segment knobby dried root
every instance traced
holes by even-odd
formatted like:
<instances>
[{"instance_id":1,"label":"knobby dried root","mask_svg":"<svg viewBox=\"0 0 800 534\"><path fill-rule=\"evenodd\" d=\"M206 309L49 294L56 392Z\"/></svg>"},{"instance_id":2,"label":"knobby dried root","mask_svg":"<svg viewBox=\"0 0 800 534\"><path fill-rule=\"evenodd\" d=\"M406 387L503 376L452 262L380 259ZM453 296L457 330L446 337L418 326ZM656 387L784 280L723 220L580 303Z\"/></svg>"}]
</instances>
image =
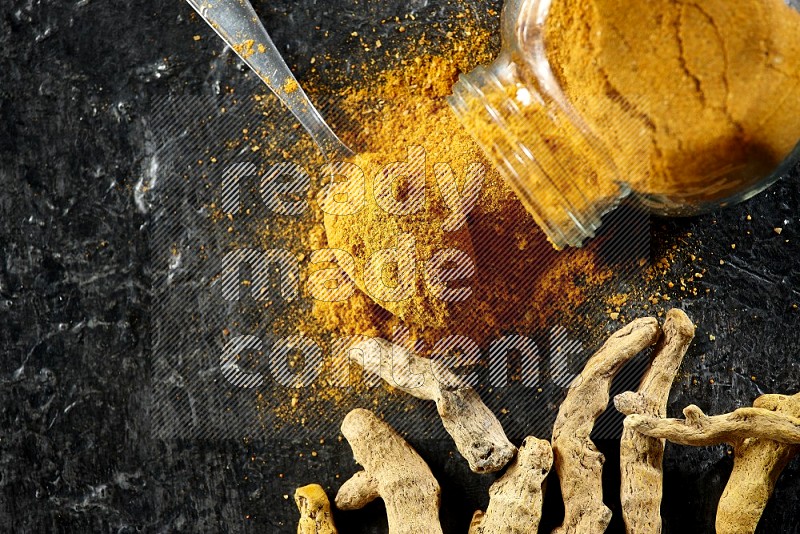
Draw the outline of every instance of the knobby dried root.
<instances>
[{"instance_id":1,"label":"knobby dried root","mask_svg":"<svg viewBox=\"0 0 800 534\"><path fill-rule=\"evenodd\" d=\"M716 534L750 534L754 532L779 475L788 463L800 450L800 393L793 396L764 395L755 400L753 408L740 408L730 413L716 416L706 416L697 406L691 405L684 409L685 420L667 419L641 414L631 406L626 406L625 426L649 436L691 446L709 446L727 442L734 447L734 467L718 507L716 522Z\"/></svg>"},{"instance_id":2,"label":"knobby dried root","mask_svg":"<svg viewBox=\"0 0 800 534\"><path fill-rule=\"evenodd\" d=\"M336 506L343 510L359 509L379 497L383 499L386 507L390 534L442 534L439 518L440 487L427 465L406 441L390 427L368 410L357 409L350 412L344 419L341 430L351 447L356 461L364 468L341 486L335 500Z\"/></svg>"},{"instance_id":3,"label":"knobby dried root","mask_svg":"<svg viewBox=\"0 0 800 534\"><path fill-rule=\"evenodd\" d=\"M590 358L581 374L573 381L557 416L553 431L554 464L559 478L565 507L565 516L563 524L555 530L553 534L592 534L604 532L611 518L611 511L602 502L602 467L604 458L589 437L596 420L605 410L609 401L609 392L612 380L623 365L641 351L657 341L660 330L655 318L642 318L634 321L611 336L596 354Z\"/></svg>"},{"instance_id":4,"label":"knobby dried root","mask_svg":"<svg viewBox=\"0 0 800 534\"><path fill-rule=\"evenodd\" d=\"M471 470L477 473L497 472L509 463L516 453L516 449L507 438L500 423L474 390L451 372L432 361L418 356L400 346L376 337L355 345L349 349L349 358L367 371L377 375L390 385L417 398L434 401L445 429L454 440L457 449L468 462Z\"/></svg>"},{"instance_id":5,"label":"knobby dried root","mask_svg":"<svg viewBox=\"0 0 800 534\"><path fill-rule=\"evenodd\" d=\"M625 421L626 426L648 436L665 439L678 444L694 446L708 446L723 443L735 444L745 439L751 438L766 439L789 445L800 445L800 419L763 408L741 408L727 414L712 416L706 416L698 406L690 405L683 410L685 420L675 419L667 419L635 413L629 414Z\"/></svg>"},{"instance_id":6,"label":"knobby dried root","mask_svg":"<svg viewBox=\"0 0 800 534\"><path fill-rule=\"evenodd\" d=\"M333 522L329 500L323 488L315 483L298 488L295 492L294 498L301 515L297 532L299 534L337 534L337 530Z\"/></svg>"},{"instance_id":7,"label":"knobby dried root","mask_svg":"<svg viewBox=\"0 0 800 534\"><path fill-rule=\"evenodd\" d=\"M778 478L785 467L800 451L800 445L788 445L766 439L747 438L734 445L734 463L732 472L718 506L716 521L716 534L751 534L755 531L767 502L771 496ZM791 417L800 418L800 393L793 396L777 395L764 395L756 399L753 407L771 410Z\"/></svg>"},{"instance_id":8,"label":"knobby dried root","mask_svg":"<svg viewBox=\"0 0 800 534\"><path fill-rule=\"evenodd\" d=\"M541 517L543 497L543 484L553 462L553 454L549 442L532 437L528 437L520 448L516 459L503 476L491 485L489 492L491 498L486 513L476 512L470 527L469 534L526 534L537 531Z\"/></svg>"},{"instance_id":9,"label":"knobby dried root","mask_svg":"<svg viewBox=\"0 0 800 534\"><path fill-rule=\"evenodd\" d=\"M659 534L662 528L660 511L663 489L663 478L662 465L664 449L664 440L646 436L626 426L623 431L620 444L621 488L621 502L626 531L630 534ZM663 335L655 351L649 368L644 375L637 392L626 392L614 398L615 406L640 413L665 418L669 393L684 356L694 336L695 327L686 314L680 310L672 309L667 314L663 327Z\"/></svg>"}]
</instances>

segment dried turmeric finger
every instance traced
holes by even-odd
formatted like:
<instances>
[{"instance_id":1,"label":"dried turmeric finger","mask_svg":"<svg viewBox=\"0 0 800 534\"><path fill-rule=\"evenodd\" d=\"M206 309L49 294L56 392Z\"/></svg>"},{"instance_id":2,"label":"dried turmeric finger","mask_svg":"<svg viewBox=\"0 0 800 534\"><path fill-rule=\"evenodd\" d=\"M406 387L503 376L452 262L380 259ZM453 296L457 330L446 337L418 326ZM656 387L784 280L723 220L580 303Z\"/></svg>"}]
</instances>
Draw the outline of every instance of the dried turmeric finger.
<instances>
[{"instance_id":1,"label":"dried turmeric finger","mask_svg":"<svg viewBox=\"0 0 800 534\"><path fill-rule=\"evenodd\" d=\"M716 527L717 534L751 534L755 531L767 502L771 496L778 478L793 457L800 453L800 445L789 445L766 439L747 438L734 445L734 463L732 472L717 508ZM764 395L756 399L754 407L775 411L796 418L800 418L800 393L793 396L777 395Z\"/></svg>"},{"instance_id":2,"label":"dried turmeric finger","mask_svg":"<svg viewBox=\"0 0 800 534\"><path fill-rule=\"evenodd\" d=\"M622 512L628 534L659 534L662 526L660 512L663 489L662 465L664 449L663 440L646 436L625 426L620 443L621 493ZM615 405L627 405L632 407L636 412L665 418L668 398L675 377L685 354L694 336L695 327L686 314L680 310L672 309L667 314L663 329L663 336L655 351L649 368L644 375L637 392L627 392L615 397Z\"/></svg>"},{"instance_id":3,"label":"dried turmeric finger","mask_svg":"<svg viewBox=\"0 0 800 534\"><path fill-rule=\"evenodd\" d=\"M434 401L446 431L451 435L458 450L468 462L471 470L477 473L496 472L509 463L516 453L516 449L507 438L500 423L474 390L449 371L440 368L434 373L435 362L418 356L402 347L379 338L374 338L354 345L348 353L352 361L364 367L366 371L377 374L390 385L417 398Z\"/></svg>"},{"instance_id":4,"label":"dried turmeric finger","mask_svg":"<svg viewBox=\"0 0 800 534\"><path fill-rule=\"evenodd\" d=\"M592 534L604 532L611 518L611 510L602 503L602 467L604 458L589 437L596 420L605 410L609 401L609 392L612 380L621 367L638 353L658 340L660 329L655 318L642 318L634 321L612 335L599 350L590 358L581 374L573 381L557 416L553 431L554 464L559 477L565 508L565 517L561 526L554 530L554 534Z\"/></svg>"},{"instance_id":5,"label":"dried turmeric finger","mask_svg":"<svg viewBox=\"0 0 800 534\"><path fill-rule=\"evenodd\" d=\"M337 534L337 530L333 522L329 500L323 488L315 483L298 488L295 492L294 498L301 515L297 532L299 534Z\"/></svg>"},{"instance_id":6,"label":"dried turmeric finger","mask_svg":"<svg viewBox=\"0 0 800 534\"><path fill-rule=\"evenodd\" d=\"M706 446L724 443L734 444L744 439L751 438L766 439L789 445L800 445L800 419L762 408L741 408L727 414L712 416L706 416L698 406L690 405L683 410L686 420L674 419L666 419L634 413L625 418L625 425L646 435L657 438L663 438L675 443L694 446Z\"/></svg>"},{"instance_id":7,"label":"dried turmeric finger","mask_svg":"<svg viewBox=\"0 0 800 534\"><path fill-rule=\"evenodd\" d=\"M625 404L623 411L629 415L625 420L625 427L655 438L665 439L684 445L704 446L727 443L734 447L734 467L718 506L715 531L719 534L748 534L754 532L779 475L788 463L800 450L800 393L791 397L780 395L764 395L755 400L753 408L740 408L730 413L716 416L706 416L697 406L691 405L684 409L685 420L659 418L637 413L636 406Z\"/></svg>"},{"instance_id":8,"label":"dried turmeric finger","mask_svg":"<svg viewBox=\"0 0 800 534\"><path fill-rule=\"evenodd\" d=\"M470 534L526 534L537 531L541 517L543 497L543 483L553 463L553 454L549 441L528 437L520 448L516 459L503 476L491 485L489 492L491 498L485 514L476 512L470 527Z\"/></svg>"},{"instance_id":9,"label":"dried turmeric finger","mask_svg":"<svg viewBox=\"0 0 800 534\"><path fill-rule=\"evenodd\" d=\"M356 461L365 468L342 485L335 499L336 506L343 510L359 509L380 496L385 503L390 534L442 534L439 518L440 487L426 463L402 437L368 410L357 409L350 412L344 419L341 430L351 447Z\"/></svg>"}]
</instances>

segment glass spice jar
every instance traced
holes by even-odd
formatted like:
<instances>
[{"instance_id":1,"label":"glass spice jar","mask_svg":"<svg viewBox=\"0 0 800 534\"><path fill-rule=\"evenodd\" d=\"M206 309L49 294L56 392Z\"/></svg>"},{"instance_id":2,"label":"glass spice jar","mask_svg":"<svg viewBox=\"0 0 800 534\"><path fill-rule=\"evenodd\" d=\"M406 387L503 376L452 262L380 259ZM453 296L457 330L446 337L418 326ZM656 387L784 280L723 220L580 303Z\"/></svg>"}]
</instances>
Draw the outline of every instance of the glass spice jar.
<instances>
[{"instance_id":1,"label":"glass spice jar","mask_svg":"<svg viewBox=\"0 0 800 534\"><path fill-rule=\"evenodd\" d=\"M474 69L456 82L448 101L464 126L481 146L557 249L577 245L594 236L603 216L630 195L659 215L691 215L746 199L765 189L800 159L800 13L782 0L707 0L693 5L676 0L652 0L646 3L621 0L507 0L502 14L502 52L492 64Z\"/></svg>"}]
</instances>

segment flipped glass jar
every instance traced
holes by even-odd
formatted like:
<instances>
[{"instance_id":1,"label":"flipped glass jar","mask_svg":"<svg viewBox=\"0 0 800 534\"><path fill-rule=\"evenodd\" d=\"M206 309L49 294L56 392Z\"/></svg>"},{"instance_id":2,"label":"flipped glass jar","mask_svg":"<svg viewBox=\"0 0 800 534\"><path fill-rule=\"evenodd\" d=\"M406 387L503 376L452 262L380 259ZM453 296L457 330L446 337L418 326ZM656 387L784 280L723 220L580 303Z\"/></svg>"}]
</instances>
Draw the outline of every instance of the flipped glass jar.
<instances>
[{"instance_id":1,"label":"flipped glass jar","mask_svg":"<svg viewBox=\"0 0 800 534\"><path fill-rule=\"evenodd\" d=\"M780 0L709 0L693 5L672 0L507 0L502 15L503 51L491 65L479 67L460 78L448 100L464 126L478 142L556 247L578 246L595 234L603 216L627 196L633 196L654 212L666 215L691 215L751 197L775 181L800 158L800 13Z\"/></svg>"}]
</instances>

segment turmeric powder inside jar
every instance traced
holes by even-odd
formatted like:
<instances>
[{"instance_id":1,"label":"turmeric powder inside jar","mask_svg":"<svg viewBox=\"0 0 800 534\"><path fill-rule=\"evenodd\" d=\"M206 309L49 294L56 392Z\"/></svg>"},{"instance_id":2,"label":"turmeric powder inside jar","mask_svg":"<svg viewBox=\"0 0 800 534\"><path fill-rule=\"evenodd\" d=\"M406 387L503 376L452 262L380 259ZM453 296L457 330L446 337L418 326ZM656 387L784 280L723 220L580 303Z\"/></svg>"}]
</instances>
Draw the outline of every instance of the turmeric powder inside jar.
<instances>
[{"instance_id":1,"label":"turmeric powder inside jar","mask_svg":"<svg viewBox=\"0 0 800 534\"><path fill-rule=\"evenodd\" d=\"M600 217L631 191L650 208L665 214L689 214L751 196L776 179L789 163L800 136L800 14L779 0L750 0L733 3L716 0L694 3L675 0L657 0L644 4L617 0L553 0L547 9L536 0L509 1L504 14L504 50L493 64L464 76L455 88L451 103L464 124L486 151L557 247L580 244L600 226Z\"/></svg>"}]
</instances>

